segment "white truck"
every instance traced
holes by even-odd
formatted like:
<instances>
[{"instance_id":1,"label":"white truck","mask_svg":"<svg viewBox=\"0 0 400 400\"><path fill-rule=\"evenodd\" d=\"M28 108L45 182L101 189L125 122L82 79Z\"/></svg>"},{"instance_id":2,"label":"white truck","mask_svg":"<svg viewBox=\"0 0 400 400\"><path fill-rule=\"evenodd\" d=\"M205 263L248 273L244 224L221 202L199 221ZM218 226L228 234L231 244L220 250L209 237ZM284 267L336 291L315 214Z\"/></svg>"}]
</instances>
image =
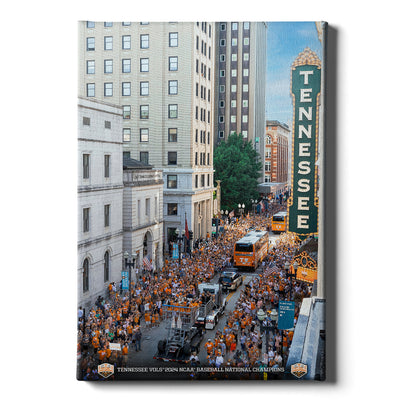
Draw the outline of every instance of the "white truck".
<instances>
[{"instance_id":1,"label":"white truck","mask_svg":"<svg viewBox=\"0 0 400 400\"><path fill-rule=\"evenodd\" d=\"M223 297L222 292L222 288L220 284L216 283L202 283L198 285L201 302L198 313L196 324L197 326L202 327L206 329L213 329L217 324L220 317L224 312L226 304L226 298Z\"/></svg>"}]
</instances>

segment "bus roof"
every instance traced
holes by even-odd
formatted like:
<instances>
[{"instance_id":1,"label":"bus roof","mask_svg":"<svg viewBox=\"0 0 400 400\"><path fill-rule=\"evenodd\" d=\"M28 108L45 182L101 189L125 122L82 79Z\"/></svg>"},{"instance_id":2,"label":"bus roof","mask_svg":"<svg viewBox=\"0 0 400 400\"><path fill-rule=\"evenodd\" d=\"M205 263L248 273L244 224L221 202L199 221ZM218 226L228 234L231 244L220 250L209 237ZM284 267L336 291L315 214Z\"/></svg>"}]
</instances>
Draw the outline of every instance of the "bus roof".
<instances>
[{"instance_id":1,"label":"bus roof","mask_svg":"<svg viewBox=\"0 0 400 400\"><path fill-rule=\"evenodd\" d=\"M257 242L263 237L267 234L267 231L254 230L249 232L246 235L236 242L236 243L243 244L253 244Z\"/></svg>"},{"instance_id":2,"label":"bus roof","mask_svg":"<svg viewBox=\"0 0 400 400\"><path fill-rule=\"evenodd\" d=\"M287 214L287 212L286 211L283 211L279 212L273 215L274 216L286 216Z\"/></svg>"}]
</instances>

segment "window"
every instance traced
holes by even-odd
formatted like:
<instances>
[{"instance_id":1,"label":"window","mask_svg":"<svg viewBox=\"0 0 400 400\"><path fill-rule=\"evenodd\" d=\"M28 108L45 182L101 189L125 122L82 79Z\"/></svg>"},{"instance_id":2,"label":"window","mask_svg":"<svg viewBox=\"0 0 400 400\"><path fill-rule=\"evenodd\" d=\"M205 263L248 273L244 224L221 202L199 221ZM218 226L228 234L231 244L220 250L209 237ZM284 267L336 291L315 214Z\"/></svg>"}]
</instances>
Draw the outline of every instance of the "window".
<instances>
[{"instance_id":1,"label":"window","mask_svg":"<svg viewBox=\"0 0 400 400\"><path fill-rule=\"evenodd\" d=\"M86 40L87 47L86 45L87 51L94 51L95 49L95 38L93 37L88 37Z\"/></svg>"},{"instance_id":2,"label":"window","mask_svg":"<svg viewBox=\"0 0 400 400\"><path fill-rule=\"evenodd\" d=\"M207 144L210 144L210 132L208 132L207 135Z\"/></svg>"},{"instance_id":3,"label":"window","mask_svg":"<svg viewBox=\"0 0 400 400\"><path fill-rule=\"evenodd\" d=\"M231 100L231 108L236 108L236 100Z\"/></svg>"},{"instance_id":4,"label":"window","mask_svg":"<svg viewBox=\"0 0 400 400\"><path fill-rule=\"evenodd\" d=\"M249 77L249 69L245 68L247 69L243 69L243 76L247 77L248 75Z\"/></svg>"},{"instance_id":5,"label":"window","mask_svg":"<svg viewBox=\"0 0 400 400\"><path fill-rule=\"evenodd\" d=\"M243 130L242 133L243 138L247 139L246 138L248 137L248 133L247 130Z\"/></svg>"},{"instance_id":6,"label":"window","mask_svg":"<svg viewBox=\"0 0 400 400\"><path fill-rule=\"evenodd\" d=\"M105 178L109 178L110 176L110 155L104 155L104 176Z\"/></svg>"},{"instance_id":7,"label":"window","mask_svg":"<svg viewBox=\"0 0 400 400\"><path fill-rule=\"evenodd\" d=\"M242 121L243 123L247 123L248 121L248 116L247 115L243 115L242 117Z\"/></svg>"},{"instance_id":8,"label":"window","mask_svg":"<svg viewBox=\"0 0 400 400\"><path fill-rule=\"evenodd\" d=\"M225 101L223 100L222 99L219 103L219 107L222 108L226 107L225 106Z\"/></svg>"},{"instance_id":9,"label":"window","mask_svg":"<svg viewBox=\"0 0 400 400\"><path fill-rule=\"evenodd\" d=\"M237 89L236 85L232 85L231 88L231 92L235 93Z\"/></svg>"},{"instance_id":10,"label":"window","mask_svg":"<svg viewBox=\"0 0 400 400\"><path fill-rule=\"evenodd\" d=\"M141 162L148 165L149 163L149 152L145 151L141 151L140 154L140 162Z\"/></svg>"},{"instance_id":11,"label":"window","mask_svg":"<svg viewBox=\"0 0 400 400\"><path fill-rule=\"evenodd\" d=\"M248 84L243 84L243 92L248 92Z\"/></svg>"},{"instance_id":12,"label":"window","mask_svg":"<svg viewBox=\"0 0 400 400\"><path fill-rule=\"evenodd\" d=\"M178 45L178 33L174 32L175 33L169 33L169 47L177 47Z\"/></svg>"},{"instance_id":13,"label":"window","mask_svg":"<svg viewBox=\"0 0 400 400\"><path fill-rule=\"evenodd\" d=\"M267 148L265 152L265 157L267 158L271 158L271 148Z\"/></svg>"},{"instance_id":14,"label":"window","mask_svg":"<svg viewBox=\"0 0 400 400\"><path fill-rule=\"evenodd\" d=\"M265 177L265 182L271 182L271 175L270 174L266 174Z\"/></svg>"},{"instance_id":15,"label":"window","mask_svg":"<svg viewBox=\"0 0 400 400\"><path fill-rule=\"evenodd\" d=\"M94 74L95 72L95 61L93 60L88 60L86 63L86 73L89 74Z\"/></svg>"},{"instance_id":16,"label":"window","mask_svg":"<svg viewBox=\"0 0 400 400\"><path fill-rule=\"evenodd\" d=\"M225 40L226 39L220 39L220 46L225 46L225 42L226 44Z\"/></svg>"},{"instance_id":17,"label":"window","mask_svg":"<svg viewBox=\"0 0 400 400\"><path fill-rule=\"evenodd\" d=\"M88 117L83 117L83 121L82 122L84 126L90 126L90 118Z\"/></svg>"},{"instance_id":18,"label":"window","mask_svg":"<svg viewBox=\"0 0 400 400\"><path fill-rule=\"evenodd\" d=\"M131 106L129 105L123 105L123 119L130 119L131 117Z\"/></svg>"},{"instance_id":19,"label":"window","mask_svg":"<svg viewBox=\"0 0 400 400\"><path fill-rule=\"evenodd\" d=\"M249 38L247 37L246 36L243 40L243 44L245 45L249 45Z\"/></svg>"},{"instance_id":20,"label":"window","mask_svg":"<svg viewBox=\"0 0 400 400\"><path fill-rule=\"evenodd\" d=\"M177 142L177 128L169 128L168 131L168 142Z\"/></svg>"},{"instance_id":21,"label":"window","mask_svg":"<svg viewBox=\"0 0 400 400\"><path fill-rule=\"evenodd\" d=\"M149 129L147 128L141 128L140 131L140 142L148 142L149 140Z\"/></svg>"},{"instance_id":22,"label":"window","mask_svg":"<svg viewBox=\"0 0 400 400\"><path fill-rule=\"evenodd\" d=\"M177 203L167 203L167 215L178 215L177 211L178 205Z\"/></svg>"},{"instance_id":23,"label":"window","mask_svg":"<svg viewBox=\"0 0 400 400\"><path fill-rule=\"evenodd\" d=\"M233 31L237 30L238 28L238 23L234 22L232 22L231 27Z\"/></svg>"},{"instance_id":24,"label":"window","mask_svg":"<svg viewBox=\"0 0 400 400\"><path fill-rule=\"evenodd\" d=\"M105 126L105 129L111 129L111 121L107 121L106 119L104 126Z\"/></svg>"},{"instance_id":25,"label":"window","mask_svg":"<svg viewBox=\"0 0 400 400\"><path fill-rule=\"evenodd\" d=\"M140 108L140 119L148 119L149 117L149 105L141 105Z\"/></svg>"},{"instance_id":26,"label":"window","mask_svg":"<svg viewBox=\"0 0 400 400\"><path fill-rule=\"evenodd\" d=\"M196 50L199 50L199 36L196 36Z\"/></svg>"},{"instance_id":27,"label":"window","mask_svg":"<svg viewBox=\"0 0 400 400\"><path fill-rule=\"evenodd\" d=\"M268 145L272 144L272 139L270 135L267 135L266 138L266 144Z\"/></svg>"},{"instance_id":28,"label":"window","mask_svg":"<svg viewBox=\"0 0 400 400\"><path fill-rule=\"evenodd\" d=\"M220 56L220 62L225 62L225 56L226 55L222 54Z\"/></svg>"},{"instance_id":29,"label":"window","mask_svg":"<svg viewBox=\"0 0 400 400\"><path fill-rule=\"evenodd\" d=\"M149 48L149 35L147 34L144 34L140 35L140 47L141 49L145 49Z\"/></svg>"},{"instance_id":30,"label":"window","mask_svg":"<svg viewBox=\"0 0 400 400\"><path fill-rule=\"evenodd\" d=\"M123 35L122 38L122 49L125 50L131 49L131 36L129 35Z\"/></svg>"},{"instance_id":31,"label":"window","mask_svg":"<svg viewBox=\"0 0 400 400\"><path fill-rule=\"evenodd\" d=\"M177 71L178 69L178 57L174 56L173 57L169 57L169 71Z\"/></svg>"},{"instance_id":32,"label":"window","mask_svg":"<svg viewBox=\"0 0 400 400\"><path fill-rule=\"evenodd\" d=\"M86 25L88 29L89 28L94 28L95 26L95 22L91 21L87 21Z\"/></svg>"},{"instance_id":33,"label":"window","mask_svg":"<svg viewBox=\"0 0 400 400\"><path fill-rule=\"evenodd\" d=\"M198 175L196 175L195 178L195 188L198 188Z\"/></svg>"},{"instance_id":34,"label":"window","mask_svg":"<svg viewBox=\"0 0 400 400\"><path fill-rule=\"evenodd\" d=\"M225 23L221 23L220 26L220 31L225 31L226 29L226 24Z\"/></svg>"},{"instance_id":35,"label":"window","mask_svg":"<svg viewBox=\"0 0 400 400\"><path fill-rule=\"evenodd\" d=\"M130 73L131 71L131 59L122 59L122 72L125 73Z\"/></svg>"},{"instance_id":36,"label":"window","mask_svg":"<svg viewBox=\"0 0 400 400\"><path fill-rule=\"evenodd\" d=\"M94 97L95 95L95 84L93 83L88 83L87 86L87 97Z\"/></svg>"},{"instance_id":37,"label":"window","mask_svg":"<svg viewBox=\"0 0 400 400\"><path fill-rule=\"evenodd\" d=\"M171 104L169 105L168 106L168 118L177 118L178 116L178 105L176 104Z\"/></svg>"},{"instance_id":38,"label":"window","mask_svg":"<svg viewBox=\"0 0 400 400\"><path fill-rule=\"evenodd\" d=\"M113 73L113 60L107 59L109 60L104 60L104 73Z\"/></svg>"},{"instance_id":39,"label":"window","mask_svg":"<svg viewBox=\"0 0 400 400\"><path fill-rule=\"evenodd\" d=\"M237 70L236 69L232 69L231 71L231 75L232 77L236 77L237 75Z\"/></svg>"},{"instance_id":40,"label":"window","mask_svg":"<svg viewBox=\"0 0 400 400\"><path fill-rule=\"evenodd\" d=\"M147 81L145 82L140 82L140 95L143 96L148 96L149 94L149 82Z\"/></svg>"},{"instance_id":41,"label":"window","mask_svg":"<svg viewBox=\"0 0 400 400\"><path fill-rule=\"evenodd\" d=\"M225 70L220 70L220 77L225 77Z\"/></svg>"},{"instance_id":42,"label":"window","mask_svg":"<svg viewBox=\"0 0 400 400\"><path fill-rule=\"evenodd\" d=\"M110 225L110 206L109 204L104 206L104 227L109 227Z\"/></svg>"},{"instance_id":43,"label":"window","mask_svg":"<svg viewBox=\"0 0 400 400\"><path fill-rule=\"evenodd\" d=\"M177 165L177 152L168 152L168 165Z\"/></svg>"},{"instance_id":44,"label":"window","mask_svg":"<svg viewBox=\"0 0 400 400\"><path fill-rule=\"evenodd\" d=\"M150 215L150 198L146 198L145 201L145 215L149 217Z\"/></svg>"},{"instance_id":45,"label":"window","mask_svg":"<svg viewBox=\"0 0 400 400\"><path fill-rule=\"evenodd\" d=\"M147 58L141 58L140 61L140 72L149 72L149 59Z\"/></svg>"},{"instance_id":46,"label":"window","mask_svg":"<svg viewBox=\"0 0 400 400\"><path fill-rule=\"evenodd\" d=\"M271 170L271 161L266 161L265 164L265 170L266 172L270 172Z\"/></svg>"},{"instance_id":47,"label":"window","mask_svg":"<svg viewBox=\"0 0 400 400\"><path fill-rule=\"evenodd\" d=\"M113 37L111 36L105 36L104 39L104 50L112 50L113 46Z\"/></svg>"},{"instance_id":48,"label":"window","mask_svg":"<svg viewBox=\"0 0 400 400\"><path fill-rule=\"evenodd\" d=\"M124 128L123 131L123 142L130 142L131 140L131 129L129 128Z\"/></svg>"},{"instance_id":49,"label":"window","mask_svg":"<svg viewBox=\"0 0 400 400\"><path fill-rule=\"evenodd\" d=\"M244 61L248 61L249 59L249 53L244 53L243 55L243 59Z\"/></svg>"},{"instance_id":50,"label":"window","mask_svg":"<svg viewBox=\"0 0 400 400\"><path fill-rule=\"evenodd\" d=\"M82 284L83 292L85 292L89 290L89 260L86 258L83 263L82 274Z\"/></svg>"},{"instance_id":51,"label":"window","mask_svg":"<svg viewBox=\"0 0 400 400\"><path fill-rule=\"evenodd\" d=\"M248 106L248 100L243 100L243 102L242 103L244 108L247 108Z\"/></svg>"},{"instance_id":52,"label":"window","mask_svg":"<svg viewBox=\"0 0 400 400\"><path fill-rule=\"evenodd\" d=\"M113 26L113 22L104 22L104 27L112 27Z\"/></svg>"},{"instance_id":53,"label":"window","mask_svg":"<svg viewBox=\"0 0 400 400\"><path fill-rule=\"evenodd\" d=\"M110 255L108 251L106 251L104 255L104 282L108 282L109 281L110 271Z\"/></svg>"},{"instance_id":54,"label":"window","mask_svg":"<svg viewBox=\"0 0 400 400\"><path fill-rule=\"evenodd\" d=\"M83 154L83 160L82 158L83 166L83 179L89 179L90 175L90 154Z\"/></svg>"},{"instance_id":55,"label":"window","mask_svg":"<svg viewBox=\"0 0 400 400\"><path fill-rule=\"evenodd\" d=\"M233 61L237 61L237 54L235 53L233 53L231 57L232 62Z\"/></svg>"},{"instance_id":56,"label":"window","mask_svg":"<svg viewBox=\"0 0 400 400\"><path fill-rule=\"evenodd\" d=\"M225 91L225 85L220 85L219 87L219 91L220 93L224 93Z\"/></svg>"},{"instance_id":57,"label":"window","mask_svg":"<svg viewBox=\"0 0 400 400\"><path fill-rule=\"evenodd\" d=\"M195 156L195 165L198 165L198 154L196 151Z\"/></svg>"},{"instance_id":58,"label":"window","mask_svg":"<svg viewBox=\"0 0 400 400\"><path fill-rule=\"evenodd\" d=\"M122 96L130 96L131 94L131 83L129 82L123 82L122 85Z\"/></svg>"},{"instance_id":59,"label":"window","mask_svg":"<svg viewBox=\"0 0 400 400\"><path fill-rule=\"evenodd\" d=\"M243 22L243 28L244 30L248 30L250 26L249 27L249 22Z\"/></svg>"},{"instance_id":60,"label":"window","mask_svg":"<svg viewBox=\"0 0 400 400\"><path fill-rule=\"evenodd\" d=\"M219 138L223 138L224 136L224 131L219 131Z\"/></svg>"},{"instance_id":61,"label":"window","mask_svg":"<svg viewBox=\"0 0 400 400\"><path fill-rule=\"evenodd\" d=\"M131 22L122 22L122 26L130 26L131 24Z\"/></svg>"},{"instance_id":62,"label":"window","mask_svg":"<svg viewBox=\"0 0 400 400\"><path fill-rule=\"evenodd\" d=\"M232 46L237 46L237 38L232 38Z\"/></svg>"},{"instance_id":63,"label":"window","mask_svg":"<svg viewBox=\"0 0 400 400\"><path fill-rule=\"evenodd\" d=\"M236 117L237 116L233 115L231 117L231 123L235 123L236 121Z\"/></svg>"},{"instance_id":64,"label":"window","mask_svg":"<svg viewBox=\"0 0 400 400\"><path fill-rule=\"evenodd\" d=\"M113 84L111 83L104 83L104 96L107 97L111 97L113 94Z\"/></svg>"},{"instance_id":65,"label":"window","mask_svg":"<svg viewBox=\"0 0 400 400\"><path fill-rule=\"evenodd\" d=\"M169 81L168 93L171 95L177 95L178 93L178 81L174 80L170 80L172 81Z\"/></svg>"},{"instance_id":66,"label":"window","mask_svg":"<svg viewBox=\"0 0 400 400\"><path fill-rule=\"evenodd\" d=\"M177 175L167 175L167 188L169 189L173 189L177 188Z\"/></svg>"},{"instance_id":67,"label":"window","mask_svg":"<svg viewBox=\"0 0 400 400\"><path fill-rule=\"evenodd\" d=\"M219 123L224 123L224 116L219 116Z\"/></svg>"},{"instance_id":68,"label":"window","mask_svg":"<svg viewBox=\"0 0 400 400\"><path fill-rule=\"evenodd\" d=\"M83 232L89 232L90 224L89 226L90 208L84 208L83 211Z\"/></svg>"}]
</instances>

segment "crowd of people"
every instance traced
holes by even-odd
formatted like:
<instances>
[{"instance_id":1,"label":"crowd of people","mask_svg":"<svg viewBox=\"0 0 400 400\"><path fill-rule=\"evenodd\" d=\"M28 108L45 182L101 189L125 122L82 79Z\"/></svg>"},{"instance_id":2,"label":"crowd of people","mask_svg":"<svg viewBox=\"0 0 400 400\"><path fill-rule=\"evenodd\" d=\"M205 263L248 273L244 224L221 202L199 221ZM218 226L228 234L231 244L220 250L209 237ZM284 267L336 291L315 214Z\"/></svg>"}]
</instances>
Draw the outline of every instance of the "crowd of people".
<instances>
[{"instance_id":1,"label":"crowd of people","mask_svg":"<svg viewBox=\"0 0 400 400\"><path fill-rule=\"evenodd\" d=\"M126 293L116 289L115 283L110 284L106 298L100 297L88 312L78 309L78 375L81 380L98 380L97 364L105 362L118 366L127 366L129 352L141 351L142 331L159 325L163 318L162 304L182 304L188 300L195 304L200 301L197 285L209 281L218 273L233 265L233 245L250 229L266 230L268 222L265 215L256 214L252 216L244 216L234 222L225 220L223 232L216 237L201 242L189 257L184 257L180 260L166 259L162 268L157 271L143 271L131 285L131 293ZM291 283L285 276L282 267L286 261L290 261L297 244L293 237L285 233L269 252L267 259L263 262L262 273L250 281L241 292L234 311L229 314L225 328L216 332L214 340L205 344L210 365L254 365L259 362L282 365L286 347L291 339L291 334L287 333L281 342L279 333L271 323L270 313L277 305L279 299L288 298ZM308 289L304 284L295 283L292 288L298 299L308 295ZM268 315L263 323L257 319L257 313L261 309ZM273 275L267 274L271 266L277 266L280 272ZM110 350L110 343L120 346L118 350Z\"/></svg>"}]
</instances>

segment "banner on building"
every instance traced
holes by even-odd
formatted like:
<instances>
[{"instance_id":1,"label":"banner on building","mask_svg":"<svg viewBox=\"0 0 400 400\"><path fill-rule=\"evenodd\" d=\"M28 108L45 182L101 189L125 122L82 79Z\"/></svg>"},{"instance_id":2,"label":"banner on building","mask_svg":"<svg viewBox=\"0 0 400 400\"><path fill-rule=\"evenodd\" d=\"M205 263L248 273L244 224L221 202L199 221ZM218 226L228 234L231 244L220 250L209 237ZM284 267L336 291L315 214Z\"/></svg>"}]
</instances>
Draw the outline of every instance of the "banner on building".
<instances>
[{"instance_id":1,"label":"banner on building","mask_svg":"<svg viewBox=\"0 0 400 400\"><path fill-rule=\"evenodd\" d=\"M310 235L318 233L318 172L316 166L318 155L319 112L321 87L321 62L316 54L307 47L296 59L292 66L291 83L291 92L293 103L293 125L292 148L292 172L291 183L292 187L291 196L288 201L288 212L289 216L288 231L295 233L302 239Z\"/></svg>"},{"instance_id":2,"label":"banner on building","mask_svg":"<svg viewBox=\"0 0 400 400\"><path fill-rule=\"evenodd\" d=\"M122 290L128 290L129 288L129 271L123 271L121 272L122 286Z\"/></svg>"}]
</instances>

